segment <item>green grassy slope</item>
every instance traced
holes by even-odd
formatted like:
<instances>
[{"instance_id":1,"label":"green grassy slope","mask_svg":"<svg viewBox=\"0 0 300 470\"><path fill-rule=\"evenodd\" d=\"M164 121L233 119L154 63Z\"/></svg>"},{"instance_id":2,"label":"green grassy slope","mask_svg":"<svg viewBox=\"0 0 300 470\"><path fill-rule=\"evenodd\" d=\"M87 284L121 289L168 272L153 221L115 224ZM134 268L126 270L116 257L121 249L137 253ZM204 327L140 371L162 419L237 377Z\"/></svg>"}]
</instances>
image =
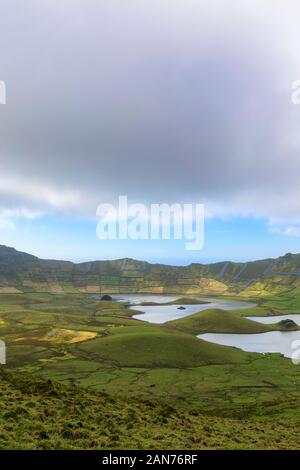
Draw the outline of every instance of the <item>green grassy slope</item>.
<instances>
[{"instance_id":1,"label":"green grassy slope","mask_svg":"<svg viewBox=\"0 0 300 470\"><path fill-rule=\"evenodd\" d=\"M195 367L205 364L238 363L246 361L248 357L246 354L234 348L224 347L203 341L185 334L173 332L154 331L150 328L134 333L129 333L117 334L84 342L79 346L73 346L76 351L92 353L94 359L107 363L116 364L122 367L166 367L170 368Z\"/></svg>"},{"instance_id":2,"label":"green grassy slope","mask_svg":"<svg viewBox=\"0 0 300 470\"><path fill-rule=\"evenodd\" d=\"M46 380L32 378L31 376L0 369L0 449L157 449L263 449L300 449L299 440L294 430L297 422L284 423L280 420L265 421L258 418L254 419L239 420L221 417L211 417L184 411L178 411L169 406L155 401L131 399L124 400L101 393L74 387L69 387Z\"/></svg>"},{"instance_id":3,"label":"green grassy slope","mask_svg":"<svg viewBox=\"0 0 300 470\"><path fill-rule=\"evenodd\" d=\"M167 325L181 331L192 334L209 333L260 333L270 331L279 328L276 326L263 324L249 320L229 311L225 311L220 309L209 309L190 316L171 321L165 324Z\"/></svg>"}]
</instances>

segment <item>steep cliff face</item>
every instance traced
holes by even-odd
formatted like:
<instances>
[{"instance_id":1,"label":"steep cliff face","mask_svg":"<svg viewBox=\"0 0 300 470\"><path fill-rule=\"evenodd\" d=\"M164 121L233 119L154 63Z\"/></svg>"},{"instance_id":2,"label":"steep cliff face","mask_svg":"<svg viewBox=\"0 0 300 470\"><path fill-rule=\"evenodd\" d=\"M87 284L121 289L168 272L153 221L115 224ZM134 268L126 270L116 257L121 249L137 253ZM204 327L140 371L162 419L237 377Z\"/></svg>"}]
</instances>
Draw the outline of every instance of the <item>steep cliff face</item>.
<instances>
[{"instance_id":1,"label":"steep cliff face","mask_svg":"<svg viewBox=\"0 0 300 470\"><path fill-rule=\"evenodd\" d=\"M109 261L98 261L76 264L68 261L48 260L43 260L29 254L20 252L10 247L0 246L0 292L26 292L30 291L112 293L150 292L155 293L163 293L232 294L237 293L248 296L261 293L278 291L290 286L300 286L300 255L288 254L276 259L269 259L245 263L222 262L211 264L192 264L188 266L169 266L128 259Z\"/></svg>"}]
</instances>

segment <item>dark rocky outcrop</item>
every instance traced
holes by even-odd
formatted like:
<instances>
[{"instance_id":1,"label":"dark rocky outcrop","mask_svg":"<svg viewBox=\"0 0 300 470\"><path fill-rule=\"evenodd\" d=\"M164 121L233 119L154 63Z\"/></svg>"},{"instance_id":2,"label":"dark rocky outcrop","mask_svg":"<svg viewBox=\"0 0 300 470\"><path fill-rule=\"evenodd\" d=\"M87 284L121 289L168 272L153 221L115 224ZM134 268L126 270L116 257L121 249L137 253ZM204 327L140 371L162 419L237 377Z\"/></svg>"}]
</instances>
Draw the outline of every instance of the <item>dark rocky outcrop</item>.
<instances>
[{"instance_id":1,"label":"dark rocky outcrop","mask_svg":"<svg viewBox=\"0 0 300 470\"><path fill-rule=\"evenodd\" d=\"M286 330L297 330L298 328L298 326L293 320L289 319L284 319L277 324L281 325L279 326Z\"/></svg>"},{"instance_id":2,"label":"dark rocky outcrop","mask_svg":"<svg viewBox=\"0 0 300 470\"><path fill-rule=\"evenodd\" d=\"M106 294L102 296L100 300L103 301L112 301L112 297L109 295Z\"/></svg>"}]
</instances>

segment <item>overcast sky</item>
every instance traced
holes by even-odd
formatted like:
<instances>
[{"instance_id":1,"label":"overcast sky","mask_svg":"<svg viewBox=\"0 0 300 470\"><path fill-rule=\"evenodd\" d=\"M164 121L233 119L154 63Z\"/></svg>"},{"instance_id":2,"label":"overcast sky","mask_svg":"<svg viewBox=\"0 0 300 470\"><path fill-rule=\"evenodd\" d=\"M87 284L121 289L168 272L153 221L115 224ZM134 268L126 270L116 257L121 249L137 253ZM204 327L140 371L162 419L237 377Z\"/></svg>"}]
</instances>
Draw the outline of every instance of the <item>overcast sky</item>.
<instances>
[{"instance_id":1,"label":"overcast sky","mask_svg":"<svg viewBox=\"0 0 300 470\"><path fill-rule=\"evenodd\" d=\"M3 0L0 6L0 77L7 85L7 105L0 105L0 241L35 252L37 243L24 242L29 229L33 240L38 236L37 224L50 224L59 234L51 247L48 239L38 241L38 255L62 256L65 247L68 258L105 257L105 251L98 245L89 253L78 247L68 251L67 242L71 223L76 220L77 230L85 233L100 202L114 202L118 195L125 193L132 202L200 202L205 204L210 224L223 223L223 230L230 228L237 238L241 220L245 229L257 221L257 231L264 226L266 239L262 239L267 254L279 255L284 246L300 252L300 106L291 104L292 83L300 77L300 2L296 0ZM232 256L232 250L216 241L207 257ZM237 255L241 257L251 241L245 238ZM250 258L263 255L261 247L251 251ZM126 245L115 253L126 256ZM60 250L53 249L60 241ZM165 250L159 247L161 257Z\"/></svg>"}]
</instances>

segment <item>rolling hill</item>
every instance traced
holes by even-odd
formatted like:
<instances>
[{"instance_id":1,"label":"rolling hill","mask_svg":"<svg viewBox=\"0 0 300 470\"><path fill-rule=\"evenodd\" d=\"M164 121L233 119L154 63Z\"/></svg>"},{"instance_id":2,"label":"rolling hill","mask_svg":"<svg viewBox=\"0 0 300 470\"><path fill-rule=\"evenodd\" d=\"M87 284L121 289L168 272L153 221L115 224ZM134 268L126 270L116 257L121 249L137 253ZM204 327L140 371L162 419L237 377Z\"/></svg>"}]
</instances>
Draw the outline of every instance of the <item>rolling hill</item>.
<instances>
[{"instance_id":1,"label":"rolling hill","mask_svg":"<svg viewBox=\"0 0 300 470\"><path fill-rule=\"evenodd\" d=\"M183 332L192 334L211 333L238 333L255 334L270 331L270 327L275 330L280 329L278 324L276 326L276 316L274 319L274 326L267 325L250 320L230 311L226 311L219 309L210 309L185 317L170 321L165 324Z\"/></svg>"}]
</instances>

